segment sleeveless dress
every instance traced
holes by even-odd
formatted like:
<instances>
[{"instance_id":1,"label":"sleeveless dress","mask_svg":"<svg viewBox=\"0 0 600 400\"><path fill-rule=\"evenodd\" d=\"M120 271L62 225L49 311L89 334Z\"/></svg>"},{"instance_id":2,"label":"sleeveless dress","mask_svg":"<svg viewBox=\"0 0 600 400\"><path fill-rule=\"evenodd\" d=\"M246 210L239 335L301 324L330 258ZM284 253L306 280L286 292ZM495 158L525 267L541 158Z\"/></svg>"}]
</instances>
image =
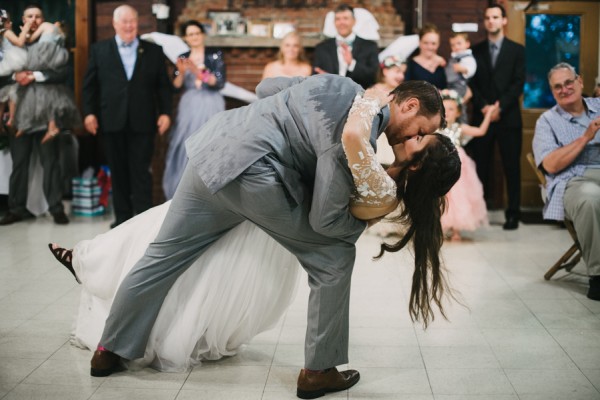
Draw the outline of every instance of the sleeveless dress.
<instances>
[{"instance_id":1,"label":"sleeveless dress","mask_svg":"<svg viewBox=\"0 0 600 400\"><path fill-rule=\"evenodd\" d=\"M15 118L17 128L27 133L46 130L49 120L55 120L58 127L63 131L81 126L81 117L78 109L74 101L72 90L63 84L45 83L35 83L24 87L19 87L17 94L18 101ZM67 64L69 56L67 50L64 46L64 37L55 26L52 32L42 34L38 41L28 46L28 58L26 68L32 71L54 70L63 67Z\"/></svg>"},{"instance_id":2,"label":"sleeveless dress","mask_svg":"<svg viewBox=\"0 0 600 400\"><path fill-rule=\"evenodd\" d=\"M247 220L231 230L211 246L179 277L168 293L153 327L143 358L129 362L129 367L142 367L149 366L162 371L184 371L204 360L214 360L235 354L238 348L259 333L275 325L294 298L301 269L296 258L262 230ZM73 345L94 350L99 342L116 292L121 282L156 236L166 215L170 201L138 215L115 228L90 240L81 241L73 249L73 267L82 284L80 304L71 341ZM373 149L366 139L360 152L356 151L348 159L355 186L352 202L380 207L395 200L396 185L377 161Z\"/></svg>"},{"instance_id":3,"label":"sleeveless dress","mask_svg":"<svg viewBox=\"0 0 600 400\"><path fill-rule=\"evenodd\" d=\"M27 61L27 51L24 49L13 45L8 39L3 36L2 39L2 47L3 57L0 63L0 76L7 76L24 69ZM17 84L9 84L0 88L0 102L5 102L9 100L16 101L16 90L18 86Z\"/></svg>"},{"instance_id":4,"label":"sleeveless dress","mask_svg":"<svg viewBox=\"0 0 600 400\"><path fill-rule=\"evenodd\" d=\"M488 225L488 219L487 210L484 198L483 187L477 175L476 166L473 160L469 157L461 146L462 132L460 123L454 123L441 132L450 138L457 148L462 165L460 178L450 190L447 195L447 207L441 218L442 229L446 232L452 229L460 231L475 231L477 228Z\"/></svg>"},{"instance_id":5,"label":"sleeveless dress","mask_svg":"<svg viewBox=\"0 0 600 400\"><path fill-rule=\"evenodd\" d=\"M203 82L199 82L190 72L186 71L182 88L184 92L180 99L175 123L169 134L169 144L166 156L166 161L163 179L163 190L167 199L171 199L183 174L187 161L187 156L184 144L187 139L196 132L214 115L225 110L225 100L219 91L224 87L226 81L225 66L221 50L205 48L205 67L217 77L217 84L212 87ZM188 51L179 57L186 57L190 55Z\"/></svg>"},{"instance_id":6,"label":"sleeveless dress","mask_svg":"<svg viewBox=\"0 0 600 400\"><path fill-rule=\"evenodd\" d=\"M0 63L0 76L6 76L10 75L15 72L23 70L26 64L27 60L27 53L25 49L19 47L12 44L6 37L2 36L2 49L3 57Z\"/></svg>"},{"instance_id":7,"label":"sleeveless dress","mask_svg":"<svg viewBox=\"0 0 600 400\"><path fill-rule=\"evenodd\" d=\"M447 88L447 82L445 69L439 65L433 73L428 70L419 64L413 59L409 59L407 63L407 68L405 74L405 81L414 80L423 80L428 82L434 85L439 89L443 89Z\"/></svg>"}]
</instances>

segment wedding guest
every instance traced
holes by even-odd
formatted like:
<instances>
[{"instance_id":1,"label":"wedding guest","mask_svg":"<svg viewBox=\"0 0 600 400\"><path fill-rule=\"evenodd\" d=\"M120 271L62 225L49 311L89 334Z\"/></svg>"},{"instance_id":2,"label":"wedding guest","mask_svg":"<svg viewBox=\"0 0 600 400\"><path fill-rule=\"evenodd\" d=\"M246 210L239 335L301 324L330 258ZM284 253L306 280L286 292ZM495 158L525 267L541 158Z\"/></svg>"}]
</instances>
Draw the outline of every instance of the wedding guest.
<instances>
[{"instance_id":1,"label":"wedding guest","mask_svg":"<svg viewBox=\"0 0 600 400\"><path fill-rule=\"evenodd\" d=\"M282 76L286 77L303 76L309 76L312 72L311 64L307 61L302 43L301 35L297 32L293 31L288 33L282 38L276 60L268 63L265 67L263 72L262 79Z\"/></svg>"},{"instance_id":2,"label":"wedding guest","mask_svg":"<svg viewBox=\"0 0 600 400\"><path fill-rule=\"evenodd\" d=\"M181 24L181 35L191 50L178 56L173 84L176 89L184 90L180 99L175 123L169 134L169 145L166 156L166 164L162 182L164 194L167 199L172 199L187 163L187 157L184 146L185 140L198 130L214 115L225 110L225 100L219 91L224 87L226 80L226 70L223 55L220 49L205 46L205 31L203 25L197 21L191 20Z\"/></svg>"},{"instance_id":3,"label":"wedding guest","mask_svg":"<svg viewBox=\"0 0 600 400\"><path fill-rule=\"evenodd\" d=\"M589 286L587 297L600 302L600 221L600 133L600 99L583 97L583 79L569 63L558 63L548 73L549 85L557 104L542 114L536 124L533 142L533 150L536 163L546 176L548 197L544 209L544 219L562 221L566 217L573 222L589 278Z\"/></svg>"},{"instance_id":4,"label":"wedding guest","mask_svg":"<svg viewBox=\"0 0 600 400\"><path fill-rule=\"evenodd\" d=\"M113 38L93 44L90 50L90 56L83 84L83 109L85 129L93 135L102 133L113 185L113 201L116 218L111 228L152 207L152 178L151 167L156 131L162 136L170 126L172 86L166 71L166 59L160 46L138 38L138 12L130 5L121 5L113 11L113 27L116 33Z\"/></svg>"},{"instance_id":5,"label":"wedding guest","mask_svg":"<svg viewBox=\"0 0 600 400\"><path fill-rule=\"evenodd\" d=\"M520 213L521 180L520 175L522 136L522 119L519 99L522 93L525 80L525 50L523 46L505 37L503 31L508 22L505 9L500 4L493 4L485 8L484 21L487 38L472 48L477 65L476 73L468 83L473 93L472 101L473 107L472 125L479 125L483 120L488 108L499 100L499 108L495 111L488 131L484 136L475 138L468 145L476 165L479 178L483 184L486 200L491 197L490 168L493 159L494 145L498 143L506 185L508 202L505 212L505 222L502 229L509 230L518 229Z\"/></svg>"},{"instance_id":6,"label":"wedding guest","mask_svg":"<svg viewBox=\"0 0 600 400\"><path fill-rule=\"evenodd\" d=\"M31 90L18 98L18 106L15 113L15 126L18 136L33 129L41 122L47 123L46 133L42 139L42 144L52 139L62 131L81 127L81 117L75 102L72 90L65 85L59 85L43 85L43 92L36 92L35 96ZM29 53L27 64L29 69L33 70L50 69L54 70L68 64L69 54L65 46L65 36L59 25L48 22L43 22L28 35L27 43L38 43L38 51ZM41 108L45 109L45 113L37 118L31 118L31 114Z\"/></svg>"},{"instance_id":7,"label":"wedding guest","mask_svg":"<svg viewBox=\"0 0 600 400\"><path fill-rule=\"evenodd\" d=\"M318 44L315 49L313 66L315 74L330 73L348 77L366 89L375 83L375 78L378 67L378 48L375 42L363 39L353 32L353 28L356 22L353 8L346 4L341 4L334 10L334 22L337 32L336 38L327 39Z\"/></svg>"},{"instance_id":8,"label":"wedding guest","mask_svg":"<svg viewBox=\"0 0 600 400\"><path fill-rule=\"evenodd\" d=\"M6 10L0 8L0 36L2 37L1 46L0 73L0 77L9 77L14 73L24 69L27 61L27 52L24 48L29 34L31 22L26 22L23 26L19 35L16 35L12 28L13 24ZM5 125L9 127L13 125L16 106L16 90L18 85L7 79L4 84L0 87L0 116L3 116L8 103L9 108L9 117Z\"/></svg>"},{"instance_id":9,"label":"wedding guest","mask_svg":"<svg viewBox=\"0 0 600 400\"><path fill-rule=\"evenodd\" d=\"M444 68L446 64L445 60L437 53L440 43L440 33L438 28L433 24L426 24L419 32L419 45L415 56L408 58L405 76L405 80L424 80L434 85L439 89L443 89L447 88L447 82Z\"/></svg>"},{"instance_id":10,"label":"wedding guest","mask_svg":"<svg viewBox=\"0 0 600 400\"><path fill-rule=\"evenodd\" d=\"M448 125L441 133L449 137L457 148L461 162L461 173L459 179L447 194L447 205L441 218L441 224L447 238L454 241L462 241L462 231L474 232L479 227L488 225L488 219L487 210L483 194L483 187L478 178L475 164L462 147L470 138L483 136L487 132L493 112L498 107L497 103L489 108L482 123L478 126L473 126L460 122L461 110L463 104L461 98L455 90L444 89L441 93L446 113Z\"/></svg>"},{"instance_id":11,"label":"wedding guest","mask_svg":"<svg viewBox=\"0 0 600 400\"><path fill-rule=\"evenodd\" d=\"M387 57L380 63L377 75L377 83L372 87L378 90L388 93L392 92L394 89L404 81L404 72L406 68L406 63L397 56L393 55ZM385 135L381 135L377 141L377 160L384 165L388 166L392 164L395 158L392 147L388 143L387 139Z\"/></svg>"},{"instance_id":12,"label":"wedding guest","mask_svg":"<svg viewBox=\"0 0 600 400\"><path fill-rule=\"evenodd\" d=\"M448 89L455 90L462 99L463 106L470 100L472 94L468 86L468 81L475 73L477 68L477 64L472 54L468 33L464 32L453 32L450 36L449 40L452 53L445 69L448 85ZM466 110L463 108L463 117L466 117ZM463 118L464 122L467 119Z\"/></svg>"},{"instance_id":13,"label":"wedding guest","mask_svg":"<svg viewBox=\"0 0 600 400\"><path fill-rule=\"evenodd\" d=\"M52 68L42 65L49 44L39 40L27 46L28 60L24 70L15 73L15 79L18 85L17 96L19 103L16 112L16 119L18 124L25 127L23 134L18 137L10 135L10 148L13 165L9 187L9 211L0 221L0 225L8 225L32 216L26 207L27 202L30 158L34 151L38 152L43 170L43 191L51 214L56 224L68 224L69 220L64 211L62 200L64 187L60 165L60 142L54 139L56 132L47 132L49 117L58 103L54 104L65 90L64 85L67 75L67 70L65 65ZM44 21L43 11L37 6L29 6L24 10L23 23L30 26L29 34L35 32Z\"/></svg>"}]
</instances>

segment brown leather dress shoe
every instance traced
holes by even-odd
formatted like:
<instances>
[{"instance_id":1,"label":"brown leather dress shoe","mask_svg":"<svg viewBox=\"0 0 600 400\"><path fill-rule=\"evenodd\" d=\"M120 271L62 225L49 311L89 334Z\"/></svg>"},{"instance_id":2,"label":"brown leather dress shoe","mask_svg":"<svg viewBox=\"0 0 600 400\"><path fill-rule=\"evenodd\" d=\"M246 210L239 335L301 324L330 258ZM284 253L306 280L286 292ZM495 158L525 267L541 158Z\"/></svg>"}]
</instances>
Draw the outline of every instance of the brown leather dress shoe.
<instances>
[{"instance_id":1,"label":"brown leather dress shoe","mask_svg":"<svg viewBox=\"0 0 600 400\"><path fill-rule=\"evenodd\" d=\"M340 391L348 389L357 383L360 378L359 372L355 370L349 370L340 372L335 368L330 369L320 373L311 372L305 369L302 369L298 378L297 389L297 397L304 399L312 399L320 397L327 393Z\"/></svg>"},{"instance_id":2,"label":"brown leather dress shoe","mask_svg":"<svg viewBox=\"0 0 600 400\"><path fill-rule=\"evenodd\" d=\"M91 376L98 377L103 377L111 375L113 372L117 372L123 369L120 362L121 357L116 354L111 352L107 350L96 350L91 360Z\"/></svg>"}]
</instances>

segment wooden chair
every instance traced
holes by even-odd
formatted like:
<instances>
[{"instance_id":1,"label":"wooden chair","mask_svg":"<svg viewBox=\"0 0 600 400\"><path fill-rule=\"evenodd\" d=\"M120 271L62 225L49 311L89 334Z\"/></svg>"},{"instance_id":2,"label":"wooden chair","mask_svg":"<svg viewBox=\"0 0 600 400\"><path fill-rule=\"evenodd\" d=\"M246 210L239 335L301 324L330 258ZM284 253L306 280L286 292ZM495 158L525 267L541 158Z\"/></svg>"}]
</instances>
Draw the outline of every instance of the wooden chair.
<instances>
[{"instance_id":1,"label":"wooden chair","mask_svg":"<svg viewBox=\"0 0 600 400\"><path fill-rule=\"evenodd\" d=\"M573 224L569 219L565 218L564 220L564 224L573 240L573 244L546 273L544 276L545 280L550 280L555 273L564 268L569 273L580 260L582 255L581 250ZM539 181L542 192L542 198L545 203L546 201L546 180L545 176L537 166L534 157L532 153L528 153L526 157L530 165L534 171Z\"/></svg>"}]
</instances>

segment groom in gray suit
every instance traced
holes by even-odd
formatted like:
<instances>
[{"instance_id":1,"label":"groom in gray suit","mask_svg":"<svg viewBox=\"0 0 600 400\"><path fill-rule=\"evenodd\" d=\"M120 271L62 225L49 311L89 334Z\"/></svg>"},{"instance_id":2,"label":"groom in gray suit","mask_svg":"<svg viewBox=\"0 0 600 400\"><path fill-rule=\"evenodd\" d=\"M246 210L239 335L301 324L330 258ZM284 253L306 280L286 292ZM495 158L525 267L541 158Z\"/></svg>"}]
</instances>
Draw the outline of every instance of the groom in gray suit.
<instances>
[{"instance_id":1,"label":"groom in gray suit","mask_svg":"<svg viewBox=\"0 0 600 400\"><path fill-rule=\"evenodd\" d=\"M248 106L218 114L186 142L189 162L158 236L120 286L110 312L99 347L91 361L91 375L106 376L117 370L120 358L135 359L143 356L152 327L167 293L178 277L213 243L228 231L245 220L252 221L295 255L308 273L310 292L305 350L305 368L300 372L297 395L302 398L315 398L329 392L347 389L359 381L358 371L338 372L335 366L348 363L349 300L351 275L355 257L355 243L366 226L366 222L355 219L349 212L349 199L354 185L341 142L341 134L355 97L364 90L350 79L334 75L317 75L307 78L277 78L264 81L257 87L257 94L263 99ZM381 109L372 124L371 142L373 146L384 129L392 146L411 136L430 134L444 124L442 102L437 90L426 82L413 81L402 84L404 95Z\"/></svg>"}]
</instances>

